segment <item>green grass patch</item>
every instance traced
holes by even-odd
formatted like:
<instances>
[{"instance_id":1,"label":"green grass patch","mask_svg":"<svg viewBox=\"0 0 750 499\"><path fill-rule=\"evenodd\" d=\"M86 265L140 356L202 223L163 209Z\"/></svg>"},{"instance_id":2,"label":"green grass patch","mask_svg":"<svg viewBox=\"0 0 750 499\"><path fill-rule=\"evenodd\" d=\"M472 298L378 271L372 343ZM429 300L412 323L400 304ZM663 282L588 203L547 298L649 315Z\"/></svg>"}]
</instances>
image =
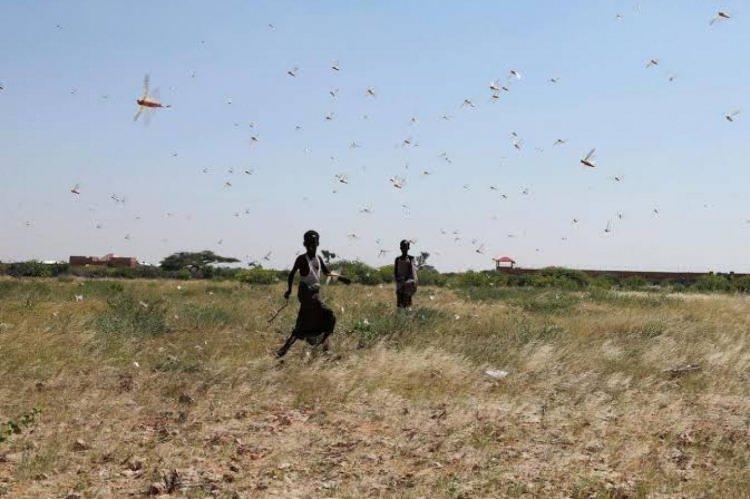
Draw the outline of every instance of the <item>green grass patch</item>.
<instances>
[{"instance_id":1,"label":"green grass patch","mask_svg":"<svg viewBox=\"0 0 750 499\"><path fill-rule=\"evenodd\" d=\"M586 294L586 299L594 303L618 306L656 308L668 306L675 303L674 298L668 297L661 291L653 291L645 293L635 294L625 292L608 290L599 288L591 288Z\"/></svg>"},{"instance_id":2,"label":"green grass patch","mask_svg":"<svg viewBox=\"0 0 750 499\"><path fill-rule=\"evenodd\" d=\"M580 297L568 291L551 289L543 290L524 288L494 287L471 287L459 291L463 297L473 301L504 301L511 305L519 307L528 312L544 314L567 312L580 302Z\"/></svg>"},{"instance_id":3,"label":"green grass patch","mask_svg":"<svg viewBox=\"0 0 750 499\"><path fill-rule=\"evenodd\" d=\"M529 292L530 291L516 289L507 287L495 287L483 286L481 287L471 287L460 290L460 294L467 299L475 301L485 301L508 300L514 299L519 293Z\"/></svg>"},{"instance_id":4,"label":"green grass patch","mask_svg":"<svg viewBox=\"0 0 750 499\"><path fill-rule=\"evenodd\" d=\"M189 328L200 329L220 328L234 323L236 319L234 315L224 307L211 304L207 305L191 304L186 304L178 310L179 324Z\"/></svg>"},{"instance_id":5,"label":"green grass patch","mask_svg":"<svg viewBox=\"0 0 750 499\"><path fill-rule=\"evenodd\" d=\"M119 294L108 298L107 303L107 310L95 317L95 326L99 333L107 335L114 334L137 337L145 337L163 334L169 331L167 320L167 308L165 302L161 299L148 302L140 300L129 294Z\"/></svg>"},{"instance_id":6,"label":"green grass patch","mask_svg":"<svg viewBox=\"0 0 750 499\"><path fill-rule=\"evenodd\" d=\"M351 330L357 337L359 347L369 346L382 339L397 335L421 330L428 326L434 326L447 319L447 314L441 311L424 307L417 308L410 311L393 311L390 306L382 304L369 314L354 321Z\"/></svg>"},{"instance_id":7,"label":"green grass patch","mask_svg":"<svg viewBox=\"0 0 750 499\"><path fill-rule=\"evenodd\" d=\"M124 287L121 282L109 280L88 280L83 282L77 290L76 293L84 296L85 297L103 297L105 298L119 294L124 291Z\"/></svg>"}]
</instances>

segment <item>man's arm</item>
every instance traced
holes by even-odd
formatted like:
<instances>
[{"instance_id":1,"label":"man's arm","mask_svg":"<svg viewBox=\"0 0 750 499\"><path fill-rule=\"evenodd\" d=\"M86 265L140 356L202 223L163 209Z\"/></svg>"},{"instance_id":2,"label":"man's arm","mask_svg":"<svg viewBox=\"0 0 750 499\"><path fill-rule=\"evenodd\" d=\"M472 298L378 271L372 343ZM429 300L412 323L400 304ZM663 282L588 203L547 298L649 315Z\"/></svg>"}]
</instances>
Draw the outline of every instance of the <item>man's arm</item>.
<instances>
[{"instance_id":1,"label":"man's arm","mask_svg":"<svg viewBox=\"0 0 750 499\"><path fill-rule=\"evenodd\" d=\"M394 281L398 282L398 270L397 272L398 266L398 261L399 257L395 257L397 258L394 261Z\"/></svg>"},{"instance_id":2,"label":"man's arm","mask_svg":"<svg viewBox=\"0 0 750 499\"><path fill-rule=\"evenodd\" d=\"M291 294L292 289L294 280L296 273L299 268L299 258L296 258L293 267L289 274L288 279L288 288L284 295L284 299L288 299Z\"/></svg>"},{"instance_id":3,"label":"man's arm","mask_svg":"<svg viewBox=\"0 0 750 499\"><path fill-rule=\"evenodd\" d=\"M321 271L324 275L328 276L332 275L332 273L328 268L325 263L321 258L320 260L321 267ZM335 274L334 274L336 279L341 282L345 284L351 284L351 280L348 278L337 273Z\"/></svg>"}]
</instances>

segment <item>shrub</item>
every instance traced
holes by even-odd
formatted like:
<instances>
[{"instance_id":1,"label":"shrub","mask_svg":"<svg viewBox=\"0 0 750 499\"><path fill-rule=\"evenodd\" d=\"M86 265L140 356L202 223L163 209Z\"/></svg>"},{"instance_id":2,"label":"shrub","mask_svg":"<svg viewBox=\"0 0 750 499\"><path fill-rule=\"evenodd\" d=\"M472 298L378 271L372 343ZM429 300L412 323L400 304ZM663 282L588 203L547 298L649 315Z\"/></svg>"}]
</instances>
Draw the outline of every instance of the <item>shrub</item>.
<instances>
[{"instance_id":1,"label":"shrub","mask_svg":"<svg viewBox=\"0 0 750 499\"><path fill-rule=\"evenodd\" d=\"M692 287L697 290L702 291L714 292L719 291L728 291L730 288L730 281L725 277L720 275L710 274L698 277Z\"/></svg>"},{"instance_id":2,"label":"shrub","mask_svg":"<svg viewBox=\"0 0 750 499\"><path fill-rule=\"evenodd\" d=\"M34 407L31 411L24 414L16 420L9 420L4 423L0 424L0 443L7 441L12 435L22 433L23 430L36 424L37 421L42 411L38 408Z\"/></svg>"},{"instance_id":3,"label":"shrub","mask_svg":"<svg viewBox=\"0 0 750 499\"><path fill-rule=\"evenodd\" d=\"M136 270L137 277L142 278L157 278L164 277L164 274L159 267L154 266L150 265L139 265Z\"/></svg>"},{"instance_id":4,"label":"shrub","mask_svg":"<svg viewBox=\"0 0 750 499\"><path fill-rule=\"evenodd\" d=\"M636 289L645 287L649 284L647 280L642 277L638 276L632 276L634 277L629 277L622 280L620 282L621 287L628 289Z\"/></svg>"},{"instance_id":5,"label":"shrub","mask_svg":"<svg viewBox=\"0 0 750 499\"><path fill-rule=\"evenodd\" d=\"M134 336L151 336L166 333L168 329L166 318L167 312L165 302L161 299L148 303L138 299L130 294L121 293L107 299L108 309L96 318L96 326L104 334L118 334Z\"/></svg>"},{"instance_id":6,"label":"shrub","mask_svg":"<svg viewBox=\"0 0 750 499\"><path fill-rule=\"evenodd\" d=\"M378 270L358 260L351 261L343 260L336 265L340 273L350 278L354 282L367 285L380 284L382 281Z\"/></svg>"},{"instance_id":7,"label":"shrub","mask_svg":"<svg viewBox=\"0 0 750 499\"><path fill-rule=\"evenodd\" d=\"M480 287L487 286L490 284L491 280L486 274L470 270L463 273L453 275L449 280L452 286L461 288Z\"/></svg>"},{"instance_id":8,"label":"shrub","mask_svg":"<svg viewBox=\"0 0 750 499\"><path fill-rule=\"evenodd\" d=\"M206 278L210 278L216 280L230 280L235 279L240 272L243 272L243 269L236 268L222 267L208 267L204 269L202 277Z\"/></svg>"},{"instance_id":9,"label":"shrub","mask_svg":"<svg viewBox=\"0 0 750 499\"><path fill-rule=\"evenodd\" d=\"M45 264L41 262L31 260L33 261L19 262L9 264L7 268L7 274L14 277L55 277L66 272L68 269L68 264Z\"/></svg>"},{"instance_id":10,"label":"shrub","mask_svg":"<svg viewBox=\"0 0 750 499\"><path fill-rule=\"evenodd\" d=\"M80 292L79 294L86 296L103 296L107 297L124 292L124 287L122 283L110 280L103 280L101 281L86 281L81 283Z\"/></svg>"},{"instance_id":11,"label":"shrub","mask_svg":"<svg viewBox=\"0 0 750 499\"><path fill-rule=\"evenodd\" d=\"M272 284L277 282L277 275L276 271L262 268L252 268L238 271L235 277L238 280L243 283L250 284Z\"/></svg>"},{"instance_id":12,"label":"shrub","mask_svg":"<svg viewBox=\"0 0 750 499\"><path fill-rule=\"evenodd\" d=\"M110 268L106 268L105 275L111 278L116 278L133 279L141 276L136 268L122 267L114 267Z\"/></svg>"},{"instance_id":13,"label":"shrub","mask_svg":"<svg viewBox=\"0 0 750 499\"><path fill-rule=\"evenodd\" d=\"M590 279L590 286L602 289L610 289L616 286L617 282L617 279L610 275L600 275Z\"/></svg>"},{"instance_id":14,"label":"shrub","mask_svg":"<svg viewBox=\"0 0 750 499\"><path fill-rule=\"evenodd\" d=\"M750 276L742 276L740 277L736 277L731 280L731 288L739 292L746 293L750 292Z\"/></svg>"},{"instance_id":15,"label":"shrub","mask_svg":"<svg viewBox=\"0 0 750 499\"><path fill-rule=\"evenodd\" d=\"M390 312L387 306L381 304L371 311L371 316L357 320L352 327L352 332L358 337L358 346L362 348L373 344L380 340L396 334L411 332L445 319L445 313L431 308L417 308L408 313L399 312L395 313Z\"/></svg>"},{"instance_id":16,"label":"shrub","mask_svg":"<svg viewBox=\"0 0 750 499\"><path fill-rule=\"evenodd\" d=\"M538 275L544 278L545 286L551 286L566 289L579 289L587 287L591 281L590 277L583 272L577 270L567 269L559 267L549 267L541 270Z\"/></svg>"},{"instance_id":17,"label":"shrub","mask_svg":"<svg viewBox=\"0 0 750 499\"><path fill-rule=\"evenodd\" d=\"M394 265L387 265L379 268L377 270L378 277L381 283L392 283L394 280ZM421 279L421 272L419 276Z\"/></svg>"},{"instance_id":18,"label":"shrub","mask_svg":"<svg viewBox=\"0 0 750 499\"><path fill-rule=\"evenodd\" d=\"M172 278L180 280L189 280L193 277L189 270L185 269L183 269L183 270L172 272L168 275Z\"/></svg>"},{"instance_id":19,"label":"shrub","mask_svg":"<svg viewBox=\"0 0 750 499\"><path fill-rule=\"evenodd\" d=\"M419 284L423 285L444 286L448 280L447 276L443 275L432 266L425 266L420 268L418 272L418 278Z\"/></svg>"},{"instance_id":20,"label":"shrub","mask_svg":"<svg viewBox=\"0 0 750 499\"><path fill-rule=\"evenodd\" d=\"M683 283L684 282L678 281L671 281L667 283L664 283L664 285L669 287L670 288L672 292L679 293L684 292L688 290L688 286Z\"/></svg>"},{"instance_id":21,"label":"shrub","mask_svg":"<svg viewBox=\"0 0 750 499\"><path fill-rule=\"evenodd\" d=\"M93 278L102 278L107 276L107 268L98 266L86 267L80 266L70 267L70 274L76 276L80 277Z\"/></svg>"},{"instance_id":22,"label":"shrub","mask_svg":"<svg viewBox=\"0 0 750 499\"><path fill-rule=\"evenodd\" d=\"M507 285L512 286L520 287L533 286L533 279L531 275L520 274L522 275L506 275L506 281Z\"/></svg>"}]
</instances>

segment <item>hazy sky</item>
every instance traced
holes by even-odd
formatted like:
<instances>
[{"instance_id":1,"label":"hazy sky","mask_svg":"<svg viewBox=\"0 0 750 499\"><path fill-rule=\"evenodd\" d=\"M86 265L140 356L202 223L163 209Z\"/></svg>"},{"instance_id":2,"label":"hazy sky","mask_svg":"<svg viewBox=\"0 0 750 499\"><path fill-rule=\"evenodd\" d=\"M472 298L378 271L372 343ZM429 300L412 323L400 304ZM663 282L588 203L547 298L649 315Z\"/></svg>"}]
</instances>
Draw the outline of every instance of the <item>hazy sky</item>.
<instances>
[{"instance_id":1,"label":"hazy sky","mask_svg":"<svg viewBox=\"0 0 750 499\"><path fill-rule=\"evenodd\" d=\"M394 258L401 238L416 239L412 252L431 251L433 264L443 270L490 268L492 255L511 255L524 267L555 265L583 268L749 271L750 108L730 122L723 116L748 104L750 35L747 2L683 1L529 1L517 2L347 1L119 2L114 1L0 2L0 259L67 259L68 255L115 253L154 263L173 251L209 249L248 261L272 253L266 266L288 267L301 247L302 232L313 227L321 233L321 247L380 266ZM145 73L172 109L157 110L148 125L133 120ZM493 103L489 82L508 83L511 68L522 75ZM596 146L598 168L583 168L578 160ZM733 18L708 26L717 10L727 11ZM407 179L403 190L395 189L388 180L395 175ZM511 132L522 139L521 150L514 149ZM335 174L348 175L348 184L337 183ZM657 66L645 68L651 57L660 60ZM377 97L366 97L367 87L374 87ZM69 192L79 182L80 199ZM477 107L460 107L468 97ZM342 71L329 68L338 59ZM286 75L296 65L297 78ZM380 247L391 251L379 259Z\"/></svg>"}]
</instances>

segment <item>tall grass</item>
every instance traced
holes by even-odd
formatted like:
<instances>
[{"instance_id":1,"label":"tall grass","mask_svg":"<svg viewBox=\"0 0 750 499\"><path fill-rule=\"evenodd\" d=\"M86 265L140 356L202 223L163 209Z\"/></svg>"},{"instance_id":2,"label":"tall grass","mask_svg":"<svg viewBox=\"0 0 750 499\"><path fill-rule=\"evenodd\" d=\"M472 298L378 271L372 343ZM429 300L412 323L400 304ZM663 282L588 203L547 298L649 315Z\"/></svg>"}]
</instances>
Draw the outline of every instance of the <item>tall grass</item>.
<instances>
[{"instance_id":1,"label":"tall grass","mask_svg":"<svg viewBox=\"0 0 750 499\"><path fill-rule=\"evenodd\" d=\"M750 339L750 301L739 295L668 295L663 292L622 292L589 287L524 289L502 287L420 288L413 311L396 312L392 288L331 286L322 293L339 318L329 353L300 341L281 363L272 356L294 325L296 305L289 306L271 325L266 321L282 303L282 286L239 285L231 282L4 280L0 281L0 421L16 420L36 406L42 411L32 424L0 441L0 493L13 497L61 496L75 489L83 495L141 495L166 475L178 496L314 496L495 497L502 496L579 497L698 496L739 497L745 494L750 460L746 416L750 411ZM669 370L691 364L700 368L676 375ZM484 374L487 369L508 371L502 380Z\"/></svg>"},{"instance_id":2,"label":"tall grass","mask_svg":"<svg viewBox=\"0 0 750 499\"><path fill-rule=\"evenodd\" d=\"M118 294L107 298L107 309L96 316L93 323L99 333L106 335L111 335L115 334L127 336L151 336L163 334L169 331L167 320L167 308L164 300L160 299L148 302L137 299L133 294Z\"/></svg>"}]
</instances>

